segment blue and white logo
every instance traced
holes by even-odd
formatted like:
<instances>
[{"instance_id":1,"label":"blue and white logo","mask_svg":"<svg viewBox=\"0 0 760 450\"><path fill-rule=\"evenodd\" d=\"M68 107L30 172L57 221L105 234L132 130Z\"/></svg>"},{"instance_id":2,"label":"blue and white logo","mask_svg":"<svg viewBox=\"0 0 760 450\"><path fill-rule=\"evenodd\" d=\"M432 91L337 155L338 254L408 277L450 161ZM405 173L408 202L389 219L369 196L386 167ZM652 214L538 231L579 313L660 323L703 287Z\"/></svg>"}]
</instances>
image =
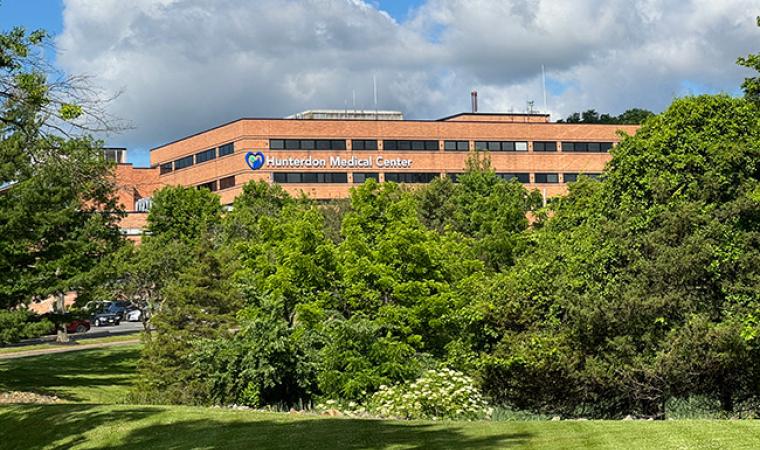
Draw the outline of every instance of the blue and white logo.
<instances>
[{"instance_id":1,"label":"blue and white logo","mask_svg":"<svg viewBox=\"0 0 760 450\"><path fill-rule=\"evenodd\" d=\"M257 170L261 168L265 164L266 158L264 154L260 151L254 152L251 151L246 153L245 158L247 165L253 170Z\"/></svg>"}]
</instances>

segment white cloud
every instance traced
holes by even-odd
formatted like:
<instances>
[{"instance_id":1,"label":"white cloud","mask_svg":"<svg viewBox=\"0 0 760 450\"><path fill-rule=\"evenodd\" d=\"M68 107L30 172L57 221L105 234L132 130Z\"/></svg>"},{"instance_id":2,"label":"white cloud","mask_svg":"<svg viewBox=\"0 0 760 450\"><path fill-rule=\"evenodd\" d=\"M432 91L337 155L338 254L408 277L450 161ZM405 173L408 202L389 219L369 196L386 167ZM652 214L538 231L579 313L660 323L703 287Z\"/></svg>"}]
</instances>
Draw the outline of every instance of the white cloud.
<instances>
[{"instance_id":1,"label":"white cloud","mask_svg":"<svg viewBox=\"0 0 760 450\"><path fill-rule=\"evenodd\" d=\"M684 94L684 83L715 90L734 91L746 74L734 64L736 57L759 49L760 35L751 12L757 0L615 0L429 0L413 11L407 22L399 23L371 3L354 0L213 0L65 0L63 33L57 38L59 64L68 72L95 75L100 86L124 92L113 106L113 113L135 124L136 129L116 139L136 147L149 147L243 116L282 116L310 108L341 108L350 104L354 90L358 107L372 107L372 75L377 74L380 107L402 109L409 118L434 118L468 109L470 88L479 88L482 110L522 110L531 98L541 107L540 65L545 63L549 79L567 88L549 97L550 110L557 115L590 108L614 114L633 106L661 109L676 95Z\"/></svg>"}]
</instances>

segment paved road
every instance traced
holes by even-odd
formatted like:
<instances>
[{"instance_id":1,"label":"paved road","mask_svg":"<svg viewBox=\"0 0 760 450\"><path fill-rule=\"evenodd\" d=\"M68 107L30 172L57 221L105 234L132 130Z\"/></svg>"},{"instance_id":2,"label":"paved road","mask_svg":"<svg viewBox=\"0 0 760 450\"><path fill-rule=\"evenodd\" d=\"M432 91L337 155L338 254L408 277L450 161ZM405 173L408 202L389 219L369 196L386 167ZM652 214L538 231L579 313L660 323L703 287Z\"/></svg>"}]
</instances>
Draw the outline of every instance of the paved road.
<instances>
[{"instance_id":1,"label":"paved road","mask_svg":"<svg viewBox=\"0 0 760 450\"><path fill-rule=\"evenodd\" d=\"M93 349L136 344L140 342L139 338L137 338L126 341L110 342L105 342L93 344L79 344L57 347L53 347L42 349L23 351L5 354L0 354L0 360L14 359L19 358L56 353L60 353Z\"/></svg>"},{"instance_id":2,"label":"paved road","mask_svg":"<svg viewBox=\"0 0 760 450\"><path fill-rule=\"evenodd\" d=\"M117 326L92 327L88 332L69 334L72 339L79 341L94 338L99 338L117 335L134 334L138 333L143 330L143 326L141 322L122 322ZM17 347L31 345L35 345L48 342L52 342L56 340L56 335L51 335L38 338L24 340L16 344L10 346Z\"/></svg>"}]
</instances>

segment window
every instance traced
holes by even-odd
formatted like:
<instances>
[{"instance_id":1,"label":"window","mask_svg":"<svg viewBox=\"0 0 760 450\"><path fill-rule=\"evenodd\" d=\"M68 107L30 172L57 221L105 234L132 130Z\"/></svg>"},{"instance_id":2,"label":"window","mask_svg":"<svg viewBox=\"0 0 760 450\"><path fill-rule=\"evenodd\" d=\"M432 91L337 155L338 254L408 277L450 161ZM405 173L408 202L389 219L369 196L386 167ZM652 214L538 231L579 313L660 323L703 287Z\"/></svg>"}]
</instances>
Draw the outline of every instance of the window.
<instances>
[{"instance_id":1,"label":"window","mask_svg":"<svg viewBox=\"0 0 760 450\"><path fill-rule=\"evenodd\" d=\"M400 183L428 183L439 177L439 173L413 173L409 172L399 173L397 172L391 173L385 172L385 181L395 182Z\"/></svg>"},{"instance_id":2,"label":"window","mask_svg":"<svg viewBox=\"0 0 760 450\"><path fill-rule=\"evenodd\" d=\"M227 189L235 186L235 176L228 176L230 177L221 178L219 181L219 190Z\"/></svg>"},{"instance_id":3,"label":"window","mask_svg":"<svg viewBox=\"0 0 760 450\"><path fill-rule=\"evenodd\" d=\"M292 150L346 150L346 140L325 140L303 139L270 139L270 149L281 150L281 149Z\"/></svg>"},{"instance_id":4,"label":"window","mask_svg":"<svg viewBox=\"0 0 760 450\"><path fill-rule=\"evenodd\" d=\"M559 182L559 178L557 173L537 173L534 175L535 183L541 183L550 184Z\"/></svg>"},{"instance_id":5,"label":"window","mask_svg":"<svg viewBox=\"0 0 760 450\"><path fill-rule=\"evenodd\" d=\"M174 161L174 170L177 170L192 166L193 164L193 156L191 155Z\"/></svg>"},{"instance_id":6,"label":"window","mask_svg":"<svg viewBox=\"0 0 760 450\"><path fill-rule=\"evenodd\" d=\"M578 178L581 174L577 173L563 173L563 179L564 183L569 183L576 182ZM583 175L595 180L599 179L601 175L600 173L583 173Z\"/></svg>"},{"instance_id":7,"label":"window","mask_svg":"<svg viewBox=\"0 0 760 450\"><path fill-rule=\"evenodd\" d=\"M171 172L173 170L173 166L172 162L168 162L170 163L165 163L160 165L160 174L163 175L163 174Z\"/></svg>"},{"instance_id":8,"label":"window","mask_svg":"<svg viewBox=\"0 0 760 450\"><path fill-rule=\"evenodd\" d=\"M214 148L201 152L197 153L195 156L195 163L197 164L212 160L216 158L216 149Z\"/></svg>"},{"instance_id":9,"label":"window","mask_svg":"<svg viewBox=\"0 0 760 450\"><path fill-rule=\"evenodd\" d=\"M444 150L449 151L469 151L469 141L444 141Z\"/></svg>"},{"instance_id":10,"label":"window","mask_svg":"<svg viewBox=\"0 0 760 450\"><path fill-rule=\"evenodd\" d=\"M507 181L515 179L519 182L526 184L530 182L530 178L528 173L496 173L496 177L497 176Z\"/></svg>"},{"instance_id":11,"label":"window","mask_svg":"<svg viewBox=\"0 0 760 450\"><path fill-rule=\"evenodd\" d=\"M424 151L435 151L439 150L439 142L435 140L416 140L412 141L408 140L385 140L382 147L386 150L401 150Z\"/></svg>"},{"instance_id":12,"label":"window","mask_svg":"<svg viewBox=\"0 0 760 450\"><path fill-rule=\"evenodd\" d=\"M476 141L475 146L476 150L501 151L527 151L528 146L526 141Z\"/></svg>"},{"instance_id":13,"label":"window","mask_svg":"<svg viewBox=\"0 0 760 450\"><path fill-rule=\"evenodd\" d=\"M198 185L197 186L198 189L202 189L204 188L209 190L213 192L217 190L217 183L214 179L214 181L209 182Z\"/></svg>"},{"instance_id":14,"label":"window","mask_svg":"<svg viewBox=\"0 0 760 450\"><path fill-rule=\"evenodd\" d=\"M557 149L556 142L548 141L539 141L533 143L533 151L538 152L556 152Z\"/></svg>"},{"instance_id":15,"label":"window","mask_svg":"<svg viewBox=\"0 0 760 450\"><path fill-rule=\"evenodd\" d=\"M273 181L277 183L347 183L347 173L325 172L277 172L273 174Z\"/></svg>"},{"instance_id":16,"label":"window","mask_svg":"<svg viewBox=\"0 0 760 450\"><path fill-rule=\"evenodd\" d=\"M352 150L378 150L377 140L352 140Z\"/></svg>"},{"instance_id":17,"label":"window","mask_svg":"<svg viewBox=\"0 0 760 450\"><path fill-rule=\"evenodd\" d=\"M234 145L233 143L229 143L223 145L219 147L218 152L218 156L221 157L235 153L234 152Z\"/></svg>"},{"instance_id":18,"label":"window","mask_svg":"<svg viewBox=\"0 0 760 450\"><path fill-rule=\"evenodd\" d=\"M612 142L562 142L562 152L586 152L601 153L608 152L612 148L613 144Z\"/></svg>"},{"instance_id":19,"label":"window","mask_svg":"<svg viewBox=\"0 0 760 450\"><path fill-rule=\"evenodd\" d=\"M353 173L353 182L357 184L359 184L363 183L368 179L374 179L375 181L379 181L379 174L377 173Z\"/></svg>"},{"instance_id":20,"label":"window","mask_svg":"<svg viewBox=\"0 0 760 450\"><path fill-rule=\"evenodd\" d=\"M464 174L461 173L446 173L447 177L454 183L457 183L460 176Z\"/></svg>"}]
</instances>

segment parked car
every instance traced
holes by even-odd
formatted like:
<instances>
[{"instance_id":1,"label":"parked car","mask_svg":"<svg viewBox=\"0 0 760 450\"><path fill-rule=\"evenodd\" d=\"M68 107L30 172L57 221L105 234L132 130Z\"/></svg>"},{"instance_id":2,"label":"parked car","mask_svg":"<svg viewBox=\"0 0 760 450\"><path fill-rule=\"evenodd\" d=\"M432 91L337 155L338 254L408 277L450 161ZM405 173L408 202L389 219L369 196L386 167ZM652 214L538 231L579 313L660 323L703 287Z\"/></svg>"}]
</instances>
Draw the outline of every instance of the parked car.
<instances>
[{"instance_id":1,"label":"parked car","mask_svg":"<svg viewBox=\"0 0 760 450\"><path fill-rule=\"evenodd\" d=\"M95 327L108 326L115 326L120 324L121 318L119 314L112 313L108 312L102 312L94 315L93 322Z\"/></svg>"},{"instance_id":2,"label":"parked car","mask_svg":"<svg viewBox=\"0 0 760 450\"><path fill-rule=\"evenodd\" d=\"M66 324L66 328L68 333L83 333L89 331L91 327L90 321L86 319L74 319Z\"/></svg>"},{"instance_id":3,"label":"parked car","mask_svg":"<svg viewBox=\"0 0 760 450\"><path fill-rule=\"evenodd\" d=\"M125 320L131 322L138 322L142 320L143 314L144 314L142 310L136 308L128 311L125 316Z\"/></svg>"},{"instance_id":4,"label":"parked car","mask_svg":"<svg viewBox=\"0 0 760 450\"><path fill-rule=\"evenodd\" d=\"M119 320L124 320L126 314L130 308L130 303L123 301L113 301L109 302L105 302L101 308L100 313L115 314L119 316Z\"/></svg>"}]
</instances>

